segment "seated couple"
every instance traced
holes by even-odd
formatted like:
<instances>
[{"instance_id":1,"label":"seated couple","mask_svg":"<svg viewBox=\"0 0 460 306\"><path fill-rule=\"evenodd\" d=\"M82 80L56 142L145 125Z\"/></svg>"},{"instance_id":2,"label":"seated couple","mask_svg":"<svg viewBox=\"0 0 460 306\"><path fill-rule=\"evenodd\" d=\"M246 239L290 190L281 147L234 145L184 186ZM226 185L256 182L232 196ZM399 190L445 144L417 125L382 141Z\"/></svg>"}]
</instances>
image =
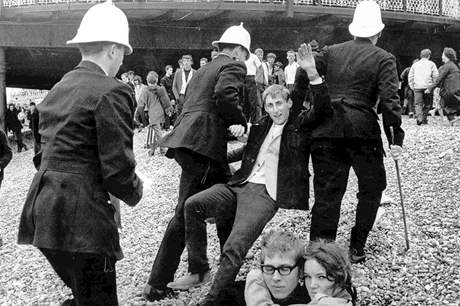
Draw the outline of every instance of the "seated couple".
<instances>
[{"instance_id":1,"label":"seated couple","mask_svg":"<svg viewBox=\"0 0 460 306\"><path fill-rule=\"evenodd\" d=\"M209 266L207 258L207 239L205 219L215 217L217 230L222 249L221 262L209 292L199 305L220 306L226 290L234 281L248 251L262 232L265 226L277 212L278 208L293 209L308 209L308 159L307 132L320 120L324 119L332 112L330 99L326 88L317 72L311 50L303 50L310 63L306 70L311 83L314 99L312 108L296 117L291 115L292 102L289 98L289 91L281 85L273 85L266 89L263 95L264 107L269 116L251 126L247 143L244 147L229 153L228 162L242 160L242 166L233 176L227 184L217 184L188 198L184 206L185 230L185 242L188 252L189 274L166 285L171 289L186 290L210 280ZM146 292L152 292L151 288L147 288Z\"/></svg>"},{"instance_id":2,"label":"seated couple","mask_svg":"<svg viewBox=\"0 0 460 306\"><path fill-rule=\"evenodd\" d=\"M351 267L347 253L334 242L316 241L304 247L301 242L294 234L284 231L271 231L262 238L261 252L260 256L261 260L260 269L251 270L247 276L244 295L247 306L303 305L346 306L356 305L356 291L352 284ZM300 284L303 280L304 285Z\"/></svg>"}]
</instances>

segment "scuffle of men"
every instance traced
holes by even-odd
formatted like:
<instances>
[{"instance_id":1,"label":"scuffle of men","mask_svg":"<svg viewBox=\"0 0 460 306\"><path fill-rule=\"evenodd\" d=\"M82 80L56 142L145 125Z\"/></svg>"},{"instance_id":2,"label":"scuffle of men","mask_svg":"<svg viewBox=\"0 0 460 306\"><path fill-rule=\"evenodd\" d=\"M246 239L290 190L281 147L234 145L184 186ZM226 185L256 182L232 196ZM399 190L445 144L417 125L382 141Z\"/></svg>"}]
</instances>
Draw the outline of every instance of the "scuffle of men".
<instances>
[{"instance_id":1,"label":"scuffle of men","mask_svg":"<svg viewBox=\"0 0 460 306\"><path fill-rule=\"evenodd\" d=\"M401 157L404 133L401 127L401 112L395 56L376 46L384 28L378 3L370 0L357 5L349 31L355 39L319 50L319 43L312 41L286 53L287 64L285 68L274 53L268 53L264 62L264 51L260 48L251 53L251 36L243 24L228 27L218 40L212 42L211 60L200 58L200 68L194 71L192 55L183 55L175 72L168 64L161 79L156 71L148 72L145 85L132 71L121 74L122 82L115 79L125 55L132 53L127 17L110 1L92 6L85 15L76 36L67 42L79 48L82 58L77 68L67 73L39 106L41 148L34 159L37 169L21 216L18 242L38 247L74 296L65 305L118 305L116 281L116 261L123 258L116 221L119 200L133 207L139 202L149 184L135 172L132 131L135 124L148 128L146 147L154 154L156 149L177 162L181 169L177 206L164 234L142 294L147 301L155 301L174 296L174 292L191 289L211 282L209 290L196 305L356 305L357 293L352 283L351 264L366 261L366 242L375 220L386 181L383 159L385 150L375 110L377 104L382 117L390 155L396 160ZM264 234L264 228L280 208L309 210L309 160L313 165L315 202L313 207L309 242L305 245L292 233L280 230ZM426 51L422 51L422 59L408 70L408 86L414 91L417 122L422 125L426 122L424 98L437 86L442 86ZM357 176L359 189L355 223L351 231L347 252L335 243L342 201L351 167ZM206 221L212 219L216 223L221 255L217 271L213 278L207 256ZM245 283L234 282L250 247L263 234L259 268L249 272ZM185 248L188 256L188 274L174 278ZM448 62L455 60L451 50L445 49L445 76L456 69ZM239 148L228 152L227 144L229 137L245 143ZM241 160L241 167L233 174L228 164ZM428 73L435 81L423 84L421 73ZM102 25L98 21L105 16L114 16ZM64 95L68 99L65 108L60 102ZM91 32L99 24L98 36ZM6 157L1 169L9 162Z\"/></svg>"}]
</instances>

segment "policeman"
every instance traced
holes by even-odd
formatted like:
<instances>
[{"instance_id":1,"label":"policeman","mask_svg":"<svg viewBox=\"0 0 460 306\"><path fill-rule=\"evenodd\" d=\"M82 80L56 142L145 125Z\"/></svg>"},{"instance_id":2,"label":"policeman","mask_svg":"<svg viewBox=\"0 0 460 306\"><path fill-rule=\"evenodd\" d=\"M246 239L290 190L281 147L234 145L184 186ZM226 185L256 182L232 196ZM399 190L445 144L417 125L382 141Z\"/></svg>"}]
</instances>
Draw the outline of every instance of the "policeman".
<instances>
[{"instance_id":1,"label":"policeman","mask_svg":"<svg viewBox=\"0 0 460 306\"><path fill-rule=\"evenodd\" d=\"M182 168L179 189L178 203L175 210L175 214L169 223L156 256L148 282L144 290L144 296L150 301L158 300L166 297L171 290L166 285L173 281L185 244L184 203L189 197L218 183L225 183L229 177L227 154L227 129L237 138L245 133L246 122L239 104L240 93L243 87L246 70L244 62L249 57L250 43L250 34L242 25L230 27L226 30L219 41L213 42L213 46L218 48L219 52L213 60L198 70L190 81L188 88L193 89L186 91L183 109L172 132L165 137L162 145L169 148L167 156L175 159ZM209 272L201 274L191 270L190 281L199 284L209 280Z\"/></svg>"},{"instance_id":2,"label":"policeman","mask_svg":"<svg viewBox=\"0 0 460 306\"><path fill-rule=\"evenodd\" d=\"M115 262L123 258L114 216L115 209L109 202L109 193L133 207L142 198L143 184L136 174L133 150L133 125L134 99L130 87L114 78L119 69L125 55L132 53L132 48L129 43L129 27L125 13L108 1L91 7L85 14L75 37L66 43L78 46L83 60L57 83L38 107L41 117L39 129L42 140L41 150L34 158L38 171L34 177L26 199L20 222L18 243L31 244L39 248L63 282L72 290L73 299L65 301L65 305L117 305Z\"/></svg>"},{"instance_id":3,"label":"policeman","mask_svg":"<svg viewBox=\"0 0 460 306\"><path fill-rule=\"evenodd\" d=\"M353 263L365 261L364 249L369 233L372 228L381 199L382 193L386 186L386 176L383 161L383 147L377 115L373 109L379 97L383 121L383 126L394 158L399 158L405 132L401 128L401 111L398 94L398 77L395 56L376 46L384 26L382 22L380 9L377 3L372 1L361 1L356 8L352 22L349 26L350 33L354 36L353 40L325 48L324 53L316 59L320 75L324 75L328 86L334 109L333 116L325 121L312 131L311 151L314 175L315 204L312 210L310 240L324 239L335 240L340 216L341 201L346 189L350 169L352 167L358 179L358 201L355 224L351 232L350 243L350 258ZM308 79L305 75L298 74L296 85L308 84ZM303 99L296 97L295 104L301 105ZM394 140L391 136L390 127L394 129ZM305 64L299 61L301 67Z\"/></svg>"}]
</instances>

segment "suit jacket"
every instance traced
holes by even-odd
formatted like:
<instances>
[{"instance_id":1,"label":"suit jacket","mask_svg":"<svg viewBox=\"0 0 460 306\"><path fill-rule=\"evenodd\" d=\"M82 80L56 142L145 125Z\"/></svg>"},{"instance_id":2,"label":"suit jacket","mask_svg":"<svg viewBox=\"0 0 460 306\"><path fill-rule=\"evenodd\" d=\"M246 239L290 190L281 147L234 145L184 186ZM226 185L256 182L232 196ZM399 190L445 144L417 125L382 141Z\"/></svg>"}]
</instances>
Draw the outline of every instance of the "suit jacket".
<instances>
[{"instance_id":1,"label":"suit jacket","mask_svg":"<svg viewBox=\"0 0 460 306\"><path fill-rule=\"evenodd\" d=\"M135 173L135 163L133 151L133 126L134 96L129 86L106 75L97 64L83 60L75 69L65 75L50 91L44 101L37 106L41 117L39 130L42 137L42 150L35 159L38 170L32 181L20 220L18 243L23 244L32 244L37 247L74 252L93 253L122 258L117 227L114 220L114 207L108 203L109 192L129 205L136 205L142 197L142 183Z\"/></svg>"},{"instance_id":2,"label":"suit jacket","mask_svg":"<svg viewBox=\"0 0 460 306\"><path fill-rule=\"evenodd\" d=\"M189 83L182 112L177 119L173 131L163 138L162 146L174 149L183 148L187 149L211 159L221 164L227 164L227 129L230 125L239 124L246 126L246 122L239 104L240 94L243 87L246 70L244 63L238 62L221 53L212 61L197 71ZM171 149L166 156L173 157Z\"/></svg>"},{"instance_id":3,"label":"suit jacket","mask_svg":"<svg viewBox=\"0 0 460 306\"><path fill-rule=\"evenodd\" d=\"M175 72L172 86L172 88L176 101L179 97L180 92L182 85L182 79L183 69L179 69ZM193 73L193 75L195 75L197 71L195 69L191 68L191 70ZM187 89L190 85L190 80L187 86L187 87Z\"/></svg>"},{"instance_id":4,"label":"suit jacket","mask_svg":"<svg viewBox=\"0 0 460 306\"><path fill-rule=\"evenodd\" d=\"M375 46L367 39L357 39L324 48L323 52L318 55L316 59L319 74L325 76L334 111L333 116L330 120L326 120L312 131L312 138L354 138L381 141L381 133L378 121L378 117L374 109L379 98L382 115L384 129L388 139L391 143L390 126L393 126L395 134L395 144L402 145L404 132L401 128L401 110L398 93L398 79L395 56L380 48ZM308 86L308 77L302 69L298 69L296 76L295 91L305 93ZM292 96L295 108L299 108L306 97L301 94Z\"/></svg>"},{"instance_id":5,"label":"suit jacket","mask_svg":"<svg viewBox=\"0 0 460 306\"><path fill-rule=\"evenodd\" d=\"M8 139L6 134L1 128L0 131L0 184L3 179L4 174L3 173L4 168L8 165L12 158L12 151L8 143Z\"/></svg>"},{"instance_id":6,"label":"suit jacket","mask_svg":"<svg viewBox=\"0 0 460 306\"><path fill-rule=\"evenodd\" d=\"M310 111L305 111L297 118L291 113L282 133L279 153L276 203L279 208L308 210L309 186L309 177L308 166L310 153L308 143L308 132L328 117L332 115L331 103L325 84L320 85L313 85L314 91L314 99L313 106ZM234 162L242 159L241 168L233 175L228 184L231 185L237 185L241 184L247 180L251 173L262 145L273 122L269 116L265 116L256 124L251 126L247 144L243 147L229 153L229 162Z\"/></svg>"}]
</instances>

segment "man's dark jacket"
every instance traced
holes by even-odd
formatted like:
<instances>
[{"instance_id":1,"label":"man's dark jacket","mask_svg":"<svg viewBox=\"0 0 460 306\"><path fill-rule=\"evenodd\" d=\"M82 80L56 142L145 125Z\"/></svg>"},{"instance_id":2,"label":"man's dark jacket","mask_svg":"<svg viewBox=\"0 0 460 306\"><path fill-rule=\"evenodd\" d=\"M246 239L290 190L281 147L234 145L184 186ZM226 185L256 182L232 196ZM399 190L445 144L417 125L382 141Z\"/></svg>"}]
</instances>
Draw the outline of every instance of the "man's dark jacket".
<instances>
[{"instance_id":1,"label":"man's dark jacket","mask_svg":"<svg viewBox=\"0 0 460 306\"><path fill-rule=\"evenodd\" d=\"M326 86L322 84L311 86L313 91L313 108L300 114L298 118L291 113L282 133L279 152L276 203L279 208L308 210L309 186L309 179L308 164L309 160L308 131L332 114L331 105ZM257 124L251 126L248 140L246 145L229 153L229 162L234 162L242 159L241 168L235 173L228 183L231 186L239 185L247 180L251 173L262 145L273 123L270 117L266 116L261 119Z\"/></svg>"},{"instance_id":2,"label":"man's dark jacket","mask_svg":"<svg viewBox=\"0 0 460 306\"><path fill-rule=\"evenodd\" d=\"M108 203L109 192L129 205L136 205L142 197L142 183L135 173L135 163L133 151L133 125L134 97L129 86L106 75L98 65L88 61L82 61L74 70L66 74L52 89L42 103L37 106L40 114L40 134L42 138L42 148L35 160L39 169L34 178L28 193L20 221L18 243L23 244L32 244L37 247L73 252L102 254L120 259L122 255L117 227L114 220L114 207Z\"/></svg>"},{"instance_id":3,"label":"man's dark jacket","mask_svg":"<svg viewBox=\"0 0 460 306\"><path fill-rule=\"evenodd\" d=\"M10 108L6 109L5 115L6 131L10 130L14 132L15 133L20 132L22 128L22 125L19 119L18 120L18 115L19 111L15 108L11 112Z\"/></svg>"},{"instance_id":4,"label":"man's dark jacket","mask_svg":"<svg viewBox=\"0 0 460 306\"><path fill-rule=\"evenodd\" d=\"M386 51L373 45L370 40L358 38L350 41L324 48L323 52L315 58L319 74L325 76L334 111L332 118L324 121L312 131L312 138L316 139L321 138L333 139L342 138L354 138L381 141L381 133L376 112L374 108L379 98L383 121L383 126L389 142L391 141L390 131L389 127L393 125L395 137L395 144L402 145L404 132L401 128L401 110L398 93L399 81L396 66L396 61L394 56ZM308 79L306 74L302 69L298 69L296 74L295 91L299 93L305 92L308 85ZM293 95L293 102L297 109L303 102L305 96L299 95Z\"/></svg>"},{"instance_id":5,"label":"man's dark jacket","mask_svg":"<svg viewBox=\"0 0 460 306\"><path fill-rule=\"evenodd\" d=\"M39 128L39 114L37 109L34 110L36 111L31 112L29 118L29 119L30 124L29 124L31 131L32 129L33 136L35 140L40 141Z\"/></svg>"},{"instance_id":6,"label":"man's dark jacket","mask_svg":"<svg viewBox=\"0 0 460 306\"><path fill-rule=\"evenodd\" d=\"M0 183L3 179L3 175L4 176L3 172L4 168L8 165L12 158L12 151L10 147L9 146L7 136L5 132L1 129L0 130Z\"/></svg>"},{"instance_id":7,"label":"man's dark jacket","mask_svg":"<svg viewBox=\"0 0 460 306\"><path fill-rule=\"evenodd\" d=\"M246 70L244 63L238 62L223 54L219 54L215 59L195 72L187 87L183 109L175 124L173 131L165 136L161 145L174 149L180 148L187 149L213 160L221 164L227 164L227 128L232 125L238 124L246 126L246 122L239 104L240 93L243 87ZM171 149L167 156L172 158Z\"/></svg>"}]
</instances>

